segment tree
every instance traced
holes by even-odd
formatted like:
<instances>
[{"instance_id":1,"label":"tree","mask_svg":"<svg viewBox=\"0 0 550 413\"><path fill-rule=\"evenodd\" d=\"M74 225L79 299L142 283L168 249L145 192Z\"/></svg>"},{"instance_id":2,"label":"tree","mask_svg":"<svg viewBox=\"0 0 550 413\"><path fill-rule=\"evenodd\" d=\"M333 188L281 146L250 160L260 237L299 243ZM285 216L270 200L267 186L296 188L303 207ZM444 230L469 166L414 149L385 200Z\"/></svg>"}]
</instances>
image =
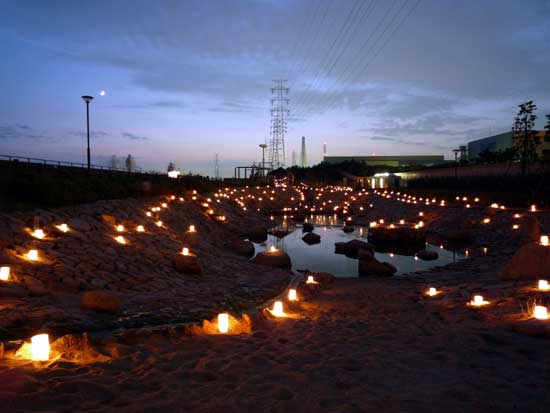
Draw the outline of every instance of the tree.
<instances>
[{"instance_id":1,"label":"tree","mask_svg":"<svg viewBox=\"0 0 550 413\"><path fill-rule=\"evenodd\" d=\"M536 147L540 144L540 139L537 134L533 131L534 123L537 117L534 113L537 108L533 101L529 101L519 105L519 110L512 129L514 146L517 150L521 163L523 176L528 172L529 166L537 157Z\"/></svg>"},{"instance_id":2,"label":"tree","mask_svg":"<svg viewBox=\"0 0 550 413\"><path fill-rule=\"evenodd\" d=\"M544 138L546 142L550 142L550 113L545 116L547 120L547 122L544 128L545 130L545 134Z\"/></svg>"},{"instance_id":3,"label":"tree","mask_svg":"<svg viewBox=\"0 0 550 413\"><path fill-rule=\"evenodd\" d=\"M169 172L176 170L176 166L175 165L173 162L169 162L167 169L168 173Z\"/></svg>"},{"instance_id":4,"label":"tree","mask_svg":"<svg viewBox=\"0 0 550 413\"><path fill-rule=\"evenodd\" d=\"M134 157L130 154L129 153L125 161L126 169L128 172L132 172L135 168L135 161Z\"/></svg>"}]
</instances>

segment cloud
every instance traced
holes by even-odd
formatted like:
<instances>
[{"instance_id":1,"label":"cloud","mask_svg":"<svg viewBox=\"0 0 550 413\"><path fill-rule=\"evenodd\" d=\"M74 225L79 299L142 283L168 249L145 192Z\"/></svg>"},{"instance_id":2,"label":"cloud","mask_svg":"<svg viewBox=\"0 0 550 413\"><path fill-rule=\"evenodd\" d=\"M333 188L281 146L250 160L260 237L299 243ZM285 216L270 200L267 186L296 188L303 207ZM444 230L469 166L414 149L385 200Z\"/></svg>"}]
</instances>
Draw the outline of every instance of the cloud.
<instances>
[{"instance_id":1,"label":"cloud","mask_svg":"<svg viewBox=\"0 0 550 413\"><path fill-rule=\"evenodd\" d=\"M36 140L55 140L52 136L36 131L32 127L28 125L20 125L0 124L0 139L13 140L25 139Z\"/></svg>"},{"instance_id":2,"label":"cloud","mask_svg":"<svg viewBox=\"0 0 550 413\"><path fill-rule=\"evenodd\" d=\"M109 135L107 132L103 131L91 130L90 133L90 137L97 138L99 138L104 137ZM85 131L74 131L69 133L72 135L82 137L87 137L87 132Z\"/></svg>"},{"instance_id":3,"label":"cloud","mask_svg":"<svg viewBox=\"0 0 550 413\"><path fill-rule=\"evenodd\" d=\"M137 140L146 141L151 140L150 138L142 136L139 136L131 133L125 132L124 132L120 134L123 137L132 140Z\"/></svg>"}]
</instances>

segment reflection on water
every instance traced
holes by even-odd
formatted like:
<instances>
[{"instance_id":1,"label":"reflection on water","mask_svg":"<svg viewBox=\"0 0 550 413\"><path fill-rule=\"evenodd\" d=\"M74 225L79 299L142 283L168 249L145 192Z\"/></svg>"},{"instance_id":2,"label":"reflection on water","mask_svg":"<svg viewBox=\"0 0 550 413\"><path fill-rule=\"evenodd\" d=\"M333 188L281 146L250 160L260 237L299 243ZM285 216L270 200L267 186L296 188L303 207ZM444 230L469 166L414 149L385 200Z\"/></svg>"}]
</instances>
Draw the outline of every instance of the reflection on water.
<instances>
[{"instance_id":1,"label":"reflection on water","mask_svg":"<svg viewBox=\"0 0 550 413\"><path fill-rule=\"evenodd\" d=\"M341 223L335 216L316 216L308 222L324 226L315 226L314 233L321 235L321 243L309 246L300 239L305 235L300 227L285 237L280 238L270 235L265 243L255 245L256 253L267 249L272 246L287 252L291 258L293 271L307 269L311 271L327 272L339 277L358 277L358 260L334 253L334 243L339 242L346 242L356 238L367 242L368 228L364 227L356 227L353 233L343 233ZM419 271L455 262L466 257L464 253L447 250L441 247L428 244L426 250L436 251L439 255L438 259L431 261L423 261L411 256L400 255L390 252L384 253L376 252L375 257L380 261L385 261L394 265L397 269L397 274Z\"/></svg>"}]
</instances>

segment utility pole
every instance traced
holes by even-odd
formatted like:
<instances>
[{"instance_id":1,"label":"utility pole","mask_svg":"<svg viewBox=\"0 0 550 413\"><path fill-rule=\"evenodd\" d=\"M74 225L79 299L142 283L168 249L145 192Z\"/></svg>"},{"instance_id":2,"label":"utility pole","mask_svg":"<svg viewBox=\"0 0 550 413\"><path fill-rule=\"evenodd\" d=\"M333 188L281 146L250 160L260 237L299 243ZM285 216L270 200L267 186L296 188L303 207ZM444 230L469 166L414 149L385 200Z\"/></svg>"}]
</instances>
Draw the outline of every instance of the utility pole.
<instances>
[{"instance_id":1,"label":"utility pole","mask_svg":"<svg viewBox=\"0 0 550 413\"><path fill-rule=\"evenodd\" d=\"M93 100L92 96L85 95L81 97L85 102L86 103L87 125L87 166L89 172L91 167L90 146L90 138L89 117L89 103Z\"/></svg>"},{"instance_id":2,"label":"utility pole","mask_svg":"<svg viewBox=\"0 0 550 413\"><path fill-rule=\"evenodd\" d=\"M262 150L262 174L261 172L262 177L265 177L265 150L268 146L267 144L263 143L261 144L259 144L259 146Z\"/></svg>"},{"instance_id":3,"label":"utility pole","mask_svg":"<svg viewBox=\"0 0 550 413\"><path fill-rule=\"evenodd\" d=\"M285 135L287 131L287 117L289 114L289 108L288 110L289 100L288 95L289 89L286 85L287 80L281 79L273 80L273 86L271 89L272 96L271 103L271 126L270 131L271 137L269 147L269 160L273 168L285 167L285 150L284 145Z\"/></svg>"}]
</instances>

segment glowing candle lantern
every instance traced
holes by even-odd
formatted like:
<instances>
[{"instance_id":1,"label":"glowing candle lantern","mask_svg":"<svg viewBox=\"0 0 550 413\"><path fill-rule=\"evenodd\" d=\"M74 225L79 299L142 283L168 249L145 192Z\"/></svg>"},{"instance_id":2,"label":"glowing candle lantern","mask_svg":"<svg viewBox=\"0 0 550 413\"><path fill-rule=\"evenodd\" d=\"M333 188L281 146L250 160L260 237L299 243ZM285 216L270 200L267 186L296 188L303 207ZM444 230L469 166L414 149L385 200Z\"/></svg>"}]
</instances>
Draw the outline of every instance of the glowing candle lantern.
<instances>
[{"instance_id":1,"label":"glowing candle lantern","mask_svg":"<svg viewBox=\"0 0 550 413\"><path fill-rule=\"evenodd\" d=\"M163 203L161 204L162 208L167 208L167 204L165 203Z\"/></svg>"},{"instance_id":2,"label":"glowing candle lantern","mask_svg":"<svg viewBox=\"0 0 550 413\"><path fill-rule=\"evenodd\" d=\"M116 230L119 232L124 232L124 226L122 225L117 225Z\"/></svg>"},{"instance_id":3,"label":"glowing candle lantern","mask_svg":"<svg viewBox=\"0 0 550 413\"><path fill-rule=\"evenodd\" d=\"M122 236L117 236L116 238L115 236L115 240L119 243L122 244L126 244L126 241L124 237Z\"/></svg>"},{"instance_id":4,"label":"glowing candle lantern","mask_svg":"<svg viewBox=\"0 0 550 413\"><path fill-rule=\"evenodd\" d=\"M295 289L289 289L288 296L289 301L296 301L297 299L297 293Z\"/></svg>"},{"instance_id":5,"label":"glowing candle lantern","mask_svg":"<svg viewBox=\"0 0 550 413\"><path fill-rule=\"evenodd\" d=\"M427 295L432 296L434 296L438 294L438 292L435 287L430 287L427 292Z\"/></svg>"},{"instance_id":6,"label":"glowing candle lantern","mask_svg":"<svg viewBox=\"0 0 550 413\"><path fill-rule=\"evenodd\" d=\"M548 281L546 280L539 280L538 283L538 289L542 291L550 291L550 286Z\"/></svg>"},{"instance_id":7,"label":"glowing candle lantern","mask_svg":"<svg viewBox=\"0 0 550 413\"><path fill-rule=\"evenodd\" d=\"M513 226L514 231L515 230L519 229L519 225L515 224Z\"/></svg>"},{"instance_id":8,"label":"glowing candle lantern","mask_svg":"<svg viewBox=\"0 0 550 413\"><path fill-rule=\"evenodd\" d=\"M544 320L546 320L550 318L547 307L543 306L538 306L538 305L534 307L533 314L534 318Z\"/></svg>"},{"instance_id":9,"label":"glowing candle lantern","mask_svg":"<svg viewBox=\"0 0 550 413\"><path fill-rule=\"evenodd\" d=\"M313 276L309 275L310 276L307 276L306 284L318 284L317 280L316 282Z\"/></svg>"},{"instance_id":10,"label":"glowing candle lantern","mask_svg":"<svg viewBox=\"0 0 550 413\"><path fill-rule=\"evenodd\" d=\"M488 218L486 218L481 221L485 224L491 223L489 222L492 221Z\"/></svg>"},{"instance_id":11,"label":"glowing candle lantern","mask_svg":"<svg viewBox=\"0 0 550 413\"><path fill-rule=\"evenodd\" d=\"M45 236L45 234L43 230L41 229L37 229L31 233L32 236L39 239L43 239Z\"/></svg>"},{"instance_id":12,"label":"glowing candle lantern","mask_svg":"<svg viewBox=\"0 0 550 413\"><path fill-rule=\"evenodd\" d=\"M163 222L159 220L159 221L156 222L156 224L158 227L162 227L163 223Z\"/></svg>"},{"instance_id":13,"label":"glowing candle lantern","mask_svg":"<svg viewBox=\"0 0 550 413\"><path fill-rule=\"evenodd\" d=\"M38 252L36 249L32 249L28 251L26 255L27 258L32 261L37 261L38 259Z\"/></svg>"},{"instance_id":14,"label":"glowing candle lantern","mask_svg":"<svg viewBox=\"0 0 550 413\"><path fill-rule=\"evenodd\" d=\"M278 249L274 246L271 246L269 252L276 252L277 250Z\"/></svg>"},{"instance_id":15,"label":"glowing candle lantern","mask_svg":"<svg viewBox=\"0 0 550 413\"><path fill-rule=\"evenodd\" d=\"M189 228L189 232L196 232L195 226L194 225L190 225Z\"/></svg>"},{"instance_id":16,"label":"glowing candle lantern","mask_svg":"<svg viewBox=\"0 0 550 413\"><path fill-rule=\"evenodd\" d=\"M143 226L142 225L138 225L136 229L138 233L139 232L143 232L145 231Z\"/></svg>"},{"instance_id":17,"label":"glowing candle lantern","mask_svg":"<svg viewBox=\"0 0 550 413\"><path fill-rule=\"evenodd\" d=\"M475 295L472 301L471 301L468 303L472 306L478 307L489 304L489 302L485 300L484 300L483 296L479 295Z\"/></svg>"},{"instance_id":18,"label":"glowing candle lantern","mask_svg":"<svg viewBox=\"0 0 550 413\"><path fill-rule=\"evenodd\" d=\"M419 212L419 216L423 216L424 215L423 212Z\"/></svg>"},{"instance_id":19,"label":"glowing candle lantern","mask_svg":"<svg viewBox=\"0 0 550 413\"><path fill-rule=\"evenodd\" d=\"M544 235L540 237L540 244L544 246L548 246L549 244L549 237L546 235Z\"/></svg>"},{"instance_id":20,"label":"glowing candle lantern","mask_svg":"<svg viewBox=\"0 0 550 413\"><path fill-rule=\"evenodd\" d=\"M282 301L276 301L274 304L272 311L271 309L272 314L278 317L280 317L284 316L283 305Z\"/></svg>"},{"instance_id":21,"label":"glowing candle lantern","mask_svg":"<svg viewBox=\"0 0 550 413\"><path fill-rule=\"evenodd\" d=\"M222 313L218 314L218 331L223 334L227 333L229 329L229 315L226 313Z\"/></svg>"},{"instance_id":22,"label":"glowing candle lantern","mask_svg":"<svg viewBox=\"0 0 550 413\"><path fill-rule=\"evenodd\" d=\"M149 211L147 211L146 214L147 217L151 217L152 213Z\"/></svg>"},{"instance_id":23,"label":"glowing candle lantern","mask_svg":"<svg viewBox=\"0 0 550 413\"><path fill-rule=\"evenodd\" d=\"M6 266L2 266L4 267L0 267L0 280L5 281L6 281L9 279L10 271L10 267Z\"/></svg>"},{"instance_id":24,"label":"glowing candle lantern","mask_svg":"<svg viewBox=\"0 0 550 413\"><path fill-rule=\"evenodd\" d=\"M419 221L418 223L418 227L421 228L425 225L424 224L423 221Z\"/></svg>"},{"instance_id":25,"label":"glowing candle lantern","mask_svg":"<svg viewBox=\"0 0 550 413\"><path fill-rule=\"evenodd\" d=\"M41 334L31 337L31 359L34 361L48 361L50 353L50 347L48 334Z\"/></svg>"},{"instance_id":26,"label":"glowing candle lantern","mask_svg":"<svg viewBox=\"0 0 550 413\"><path fill-rule=\"evenodd\" d=\"M402 218L399 222L402 226L405 222Z\"/></svg>"},{"instance_id":27,"label":"glowing candle lantern","mask_svg":"<svg viewBox=\"0 0 550 413\"><path fill-rule=\"evenodd\" d=\"M189 249L186 247L185 246L182 250L182 255L186 256L189 255Z\"/></svg>"},{"instance_id":28,"label":"glowing candle lantern","mask_svg":"<svg viewBox=\"0 0 550 413\"><path fill-rule=\"evenodd\" d=\"M531 204L531 212L535 212L537 211L536 207L537 206L533 204L532 206Z\"/></svg>"},{"instance_id":29,"label":"glowing candle lantern","mask_svg":"<svg viewBox=\"0 0 550 413\"><path fill-rule=\"evenodd\" d=\"M67 224L63 223L64 224L57 225L56 228L62 232L66 233L67 232L69 231L69 228Z\"/></svg>"}]
</instances>

